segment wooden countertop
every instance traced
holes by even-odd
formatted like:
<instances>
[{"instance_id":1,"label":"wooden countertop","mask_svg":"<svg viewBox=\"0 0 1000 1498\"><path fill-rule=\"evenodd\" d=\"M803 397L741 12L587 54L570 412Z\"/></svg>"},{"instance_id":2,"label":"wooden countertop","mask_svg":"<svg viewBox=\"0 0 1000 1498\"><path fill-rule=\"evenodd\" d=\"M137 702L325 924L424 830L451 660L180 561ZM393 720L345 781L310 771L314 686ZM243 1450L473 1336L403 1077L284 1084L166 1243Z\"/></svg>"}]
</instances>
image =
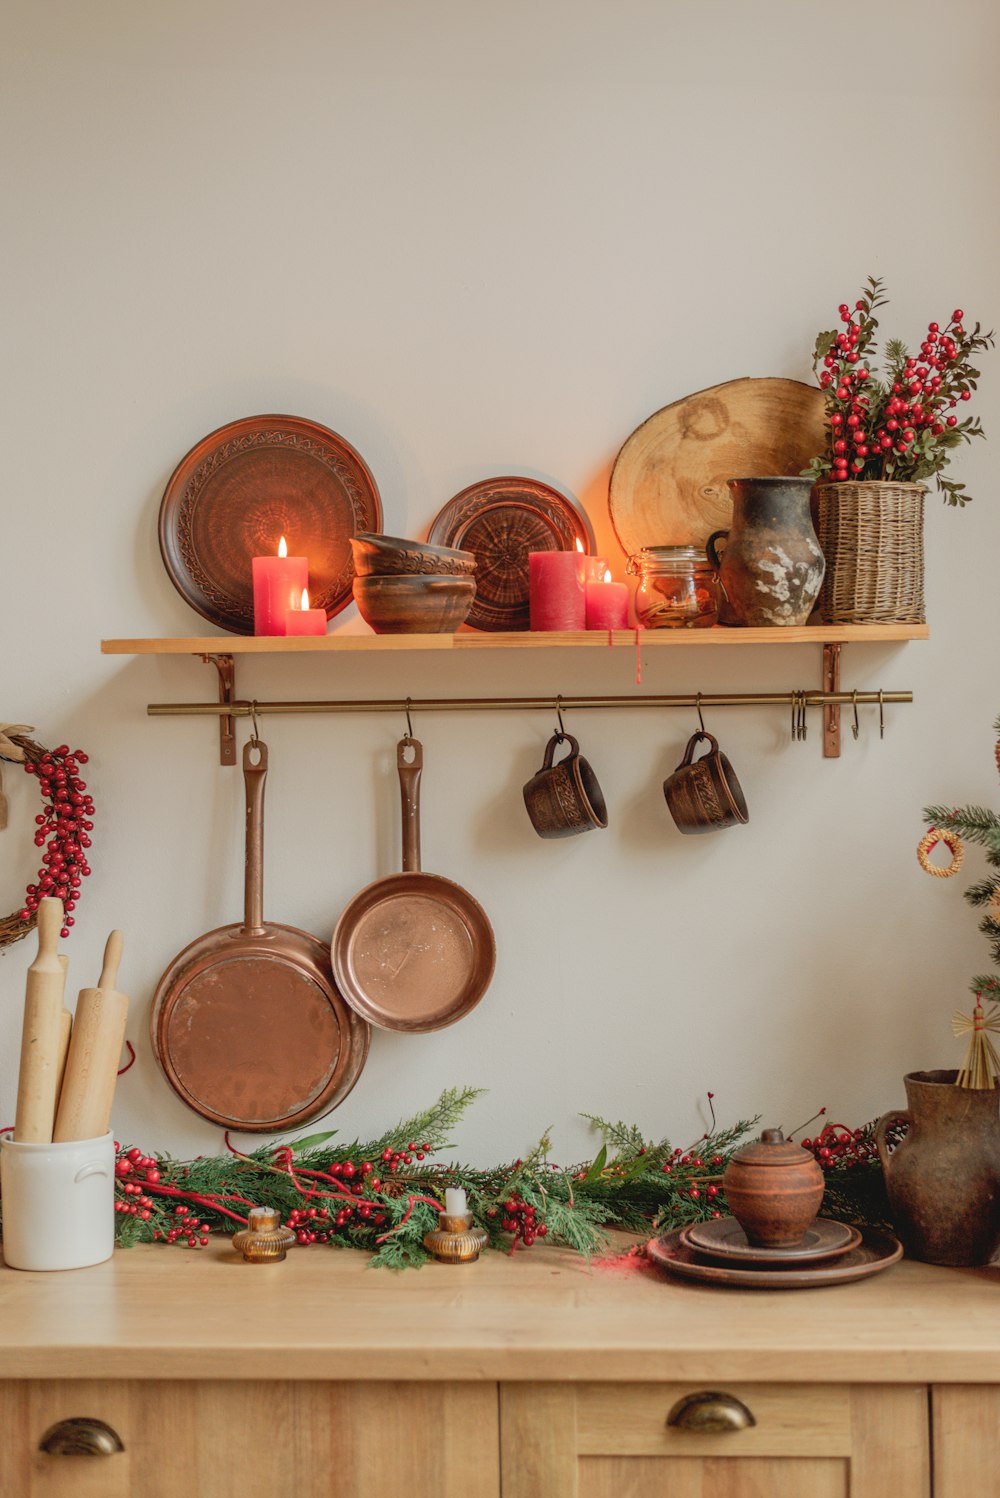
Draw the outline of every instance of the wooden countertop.
<instances>
[{"instance_id":1,"label":"wooden countertop","mask_svg":"<svg viewBox=\"0 0 1000 1498\"><path fill-rule=\"evenodd\" d=\"M293 1249L282 1265L245 1265L221 1238L201 1251L151 1245L117 1251L110 1262L85 1270L51 1274L0 1269L0 1378L222 1378L614 1381L704 1379L942 1382L1000 1382L1000 1265L980 1270L940 1269L908 1261L858 1284L803 1291L740 1291L688 1284L648 1269L587 1263L565 1252L537 1246L511 1257L493 1252L468 1266L431 1265L403 1273L367 1269L367 1256L355 1251Z\"/></svg>"}]
</instances>

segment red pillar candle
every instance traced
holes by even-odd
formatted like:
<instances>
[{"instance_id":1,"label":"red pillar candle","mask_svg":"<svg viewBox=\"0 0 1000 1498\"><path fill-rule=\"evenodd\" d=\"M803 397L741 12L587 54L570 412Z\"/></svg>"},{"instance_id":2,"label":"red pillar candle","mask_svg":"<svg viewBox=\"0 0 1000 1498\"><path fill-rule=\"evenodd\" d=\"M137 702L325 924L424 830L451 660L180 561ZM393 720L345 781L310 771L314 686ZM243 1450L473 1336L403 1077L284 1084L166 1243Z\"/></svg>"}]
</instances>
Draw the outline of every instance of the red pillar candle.
<instances>
[{"instance_id":1,"label":"red pillar candle","mask_svg":"<svg viewBox=\"0 0 1000 1498\"><path fill-rule=\"evenodd\" d=\"M623 629L627 627L628 604L628 590L625 584L612 581L611 569L605 569L602 578L587 580L585 593L586 625L587 630L602 630Z\"/></svg>"},{"instance_id":2,"label":"red pillar candle","mask_svg":"<svg viewBox=\"0 0 1000 1498\"><path fill-rule=\"evenodd\" d=\"M529 552L529 580L530 626L533 631L571 631L585 629L585 585L588 564L593 560L578 551Z\"/></svg>"},{"instance_id":3,"label":"red pillar candle","mask_svg":"<svg viewBox=\"0 0 1000 1498\"><path fill-rule=\"evenodd\" d=\"M289 610L297 606L308 581L308 563L306 557L288 557L284 535L280 539L277 556L252 557L252 565L255 635L286 635L286 617Z\"/></svg>"},{"instance_id":4,"label":"red pillar candle","mask_svg":"<svg viewBox=\"0 0 1000 1498\"><path fill-rule=\"evenodd\" d=\"M322 636L326 634L327 616L324 609L310 607L308 591L303 589L301 595L301 607L294 606L286 614L286 635L291 636Z\"/></svg>"}]
</instances>

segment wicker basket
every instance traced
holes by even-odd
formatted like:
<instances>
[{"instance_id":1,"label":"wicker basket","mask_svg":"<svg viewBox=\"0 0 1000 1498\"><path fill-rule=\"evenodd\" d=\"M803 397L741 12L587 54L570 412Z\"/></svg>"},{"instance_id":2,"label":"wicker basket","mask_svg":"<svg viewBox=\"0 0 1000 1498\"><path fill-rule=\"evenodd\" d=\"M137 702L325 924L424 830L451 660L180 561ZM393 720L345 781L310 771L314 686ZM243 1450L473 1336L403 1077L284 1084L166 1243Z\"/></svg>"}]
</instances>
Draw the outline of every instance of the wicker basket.
<instances>
[{"instance_id":1,"label":"wicker basket","mask_svg":"<svg viewBox=\"0 0 1000 1498\"><path fill-rule=\"evenodd\" d=\"M824 623L924 623L923 497L927 489L919 483L843 481L816 485L814 493L819 541L826 560L826 572L819 605Z\"/></svg>"}]
</instances>

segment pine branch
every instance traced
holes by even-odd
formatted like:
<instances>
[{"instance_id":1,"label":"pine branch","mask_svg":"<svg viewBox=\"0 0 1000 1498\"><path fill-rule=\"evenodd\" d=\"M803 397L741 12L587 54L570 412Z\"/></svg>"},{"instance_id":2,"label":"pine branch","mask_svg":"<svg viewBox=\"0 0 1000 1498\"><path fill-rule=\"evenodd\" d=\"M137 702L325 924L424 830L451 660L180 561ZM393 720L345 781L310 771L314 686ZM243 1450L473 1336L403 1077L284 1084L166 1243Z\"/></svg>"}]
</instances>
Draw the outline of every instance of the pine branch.
<instances>
[{"instance_id":1,"label":"pine branch","mask_svg":"<svg viewBox=\"0 0 1000 1498\"><path fill-rule=\"evenodd\" d=\"M1000 890L1000 876L987 878L972 885L964 893L964 897L968 903L976 907L992 903Z\"/></svg>"},{"instance_id":2,"label":"pine branch","mask_svg":"<svg viewBox=\"0 0 1000 1498\"><path fill-rule=\"evenodd\" d=\"M974 805L961 808L951 808L943 806L931 806L924 809L923 818L928 825L959 833L969 841L989 846L1000 832L1000 816L986 808Z\"/></svg>"}]
</instances>

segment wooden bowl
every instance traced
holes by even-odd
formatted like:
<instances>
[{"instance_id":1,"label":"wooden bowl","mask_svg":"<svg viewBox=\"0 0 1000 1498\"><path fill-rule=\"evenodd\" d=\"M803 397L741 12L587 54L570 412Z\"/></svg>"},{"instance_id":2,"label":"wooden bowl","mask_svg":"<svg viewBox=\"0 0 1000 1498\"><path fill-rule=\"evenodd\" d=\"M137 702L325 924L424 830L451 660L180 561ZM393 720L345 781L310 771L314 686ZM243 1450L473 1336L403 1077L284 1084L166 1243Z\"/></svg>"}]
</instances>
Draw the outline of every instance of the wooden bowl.
<instances>
[{"instance_id":1,"label":"wooden bowl","mask_svg":"<svg viewBox=\"0 0 1000 1498\"><path fill-rule=\"evenodd\" d=\"M476 566L476 557L472 552L374 533L357 533L350 539L356 576L428 575L438 577L446 575L472 576Z\"/></svg>"},{"instance_id":2,"label":"wooden bowl","mask_svg":"<svg viewBox=\"0 0 1000 1498\"><path fill-rule=\"evenodd\" d=\"M464 622L470 611L475 597L476 586L474 577L439 575L356 576L352 586L360 614L376 633L452 633Z\"/></svg>"}]
</instances>

